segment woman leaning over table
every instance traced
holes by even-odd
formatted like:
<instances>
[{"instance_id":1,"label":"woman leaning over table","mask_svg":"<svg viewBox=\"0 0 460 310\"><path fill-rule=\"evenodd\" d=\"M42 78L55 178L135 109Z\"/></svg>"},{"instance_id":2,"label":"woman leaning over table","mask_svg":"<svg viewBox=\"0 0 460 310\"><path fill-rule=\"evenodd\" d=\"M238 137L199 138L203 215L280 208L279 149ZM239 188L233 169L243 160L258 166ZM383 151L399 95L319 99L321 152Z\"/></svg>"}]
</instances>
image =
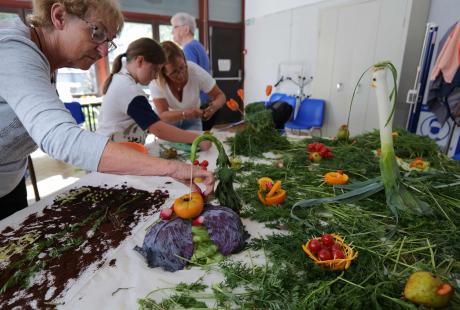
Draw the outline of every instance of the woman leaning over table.
<instances>
[{"instance_id":1,"label":"woman leaning over table","mask_svg":"<svg viewBox=\"0 0 460 310\"><path fill-rule=\"evenodd\" d=\"M196 64L186 60L181 48L172 41L163 41L161 45L166 55L166 63L160 72L159 79L152 81L150 84L151 95L157 111L161 119L183 129L198 130L202 128L201 118L208 119L222 107L225 103L226 99L224 94L216 84L216 82L211 75ZM202 111L200 108L200 90L206 92L211 99L208 107Z\"/></svg>"},{"instance_id":2,"label":"woman leaning over table","mask_svg":"<svg viewBox=\"0 0 460 310\"><path fill-rule=\"evenodd\" d=\"M147 96L142 89L141 85L146 85L156 78L165 61L165 56L161 47L155 40L148 38L141 38L130 43L125 53L118 55L114 60L111 74L105 83L103 91L104 95L98 121L98 128L95 132L108 137L113 141L130 141L144 144L149 132L164 140L179 142L192 143L199 134L183 130L161 121L150 105ZM208 150L211 146L210 141L203 141L200 145L201 149ZM122 58L126 58L126 66L122 65Z\"/></svg>"},{"instance_id":3,"label":"woman leaning over table","mask_svg":"<svg viewBox=\"0 0 460 310\"><path fill-rule=\"evenodd\" d=\"M122 27L123 19L117 0L33 0L34 12L28 19L29 26L18 20L0 26L0 105L0 217L3 218L27 206L27 199L24 176L28 155L39 147L53 157L88 170L110 173L138 175L156 175L169 176L187 184L190 178L190 169L194 169L193 175L205 178L206 193L211 192L214 184L214 179L211 173L181 162L153 158L112 142L106 137L81 129L59 99L54 86L50 83L51 73L63 67L87 69L100 58L107 56L108 50L114 47L112 40Z\"/></svg>"}]
</instances>

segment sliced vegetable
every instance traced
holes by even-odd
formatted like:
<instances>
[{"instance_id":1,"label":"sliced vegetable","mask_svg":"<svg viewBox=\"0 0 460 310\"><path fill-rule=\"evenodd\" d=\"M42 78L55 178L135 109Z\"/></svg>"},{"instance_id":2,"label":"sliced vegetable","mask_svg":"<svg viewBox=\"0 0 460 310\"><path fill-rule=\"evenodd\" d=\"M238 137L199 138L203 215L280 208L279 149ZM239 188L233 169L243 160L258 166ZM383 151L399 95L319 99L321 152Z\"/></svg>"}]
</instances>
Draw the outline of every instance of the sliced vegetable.
<instances>
[{"instance_id":1,"label":"sliced vegetable","mask_svg":"<svg viewBox=\"0 0 460 310\"><path fill-rule=\"evenodd\" d=\"M329 185L342 185L347 184L349 179L348 175L344 174L343 171L339 171L335 172L330 172L325 174L324 177L324 181Z\"/></svg>"}]
</instances>

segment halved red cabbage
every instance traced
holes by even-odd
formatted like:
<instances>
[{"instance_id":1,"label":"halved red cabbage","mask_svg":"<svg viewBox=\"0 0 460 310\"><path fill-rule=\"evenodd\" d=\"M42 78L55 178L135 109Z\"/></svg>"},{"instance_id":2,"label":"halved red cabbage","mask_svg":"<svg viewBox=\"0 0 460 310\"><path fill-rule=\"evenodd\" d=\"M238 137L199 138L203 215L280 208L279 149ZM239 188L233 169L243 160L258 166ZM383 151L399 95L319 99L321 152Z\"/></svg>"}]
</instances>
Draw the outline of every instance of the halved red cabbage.
<instances>
[{"instance_id":1,"label":"halved red cabbage","mask_svg":"<svg viewBox=\"0 0 460 310\"><path fill-rule=\"evenodd\" d=\"M179 218L175 218L171 220L163 220L153 226L149 232L145 236L142 248L136 246L135 250L142 254L147 261L149 267L161 267L168 271L176 271L184 268L187 262L192 256L194 248L192 237L191 221ZM223 255L228 255L239 251L245 246L245 241L249 236L245 230L239 216L232 210L228 208L219 206L214 206L207 204L202 214L204 220L203 225L207 228L210 239L218 248Z\"/></svg>"}]
</instances>

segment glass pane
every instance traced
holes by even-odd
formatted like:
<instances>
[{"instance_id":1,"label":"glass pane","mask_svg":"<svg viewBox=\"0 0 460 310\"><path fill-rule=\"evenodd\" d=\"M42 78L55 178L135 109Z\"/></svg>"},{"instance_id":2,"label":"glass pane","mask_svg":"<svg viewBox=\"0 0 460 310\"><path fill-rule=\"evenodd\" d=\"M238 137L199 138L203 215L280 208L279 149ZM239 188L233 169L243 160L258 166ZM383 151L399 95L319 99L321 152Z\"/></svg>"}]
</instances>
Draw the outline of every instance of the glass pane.
<instances>
[{"instance_id":1,"label":"glass pane","mask_svg":"<svg viewBox=\"0 0 460 310\"><path fill-rule=\"evenodd\" d=\"M126 52L128 45L133 41L140 38L145 37L153 38L152 24L132 22L125 22L123 29L119 36L114 39L114 41L117 46L117 48L108 55L110 69L111 69L114 58L118 55Z\"/></svg>"},{"instance_id":2,"label":"glass pane","mask_svg":"<svg viewBox=\"0 0 460 310\"><path fill-rule=\"evenodd\" d=\"M242 22L241 18L242 12L242 0L209 0L209 19L212 21L216 21L236 23Z\"/></svg>"},{"instance_id":3,"label":"glass pane","mask_svg":"<svg viewBox=\"0 0 460 310\"><path fill-rule=\"evenodd\" d=\"M14 13L2 12L0 12L0 22L6 20L12 19L18 17L18 14Z\"/></svg>"},{"instance_id":4,"label":"glass pane","mask_svg":"<svg viewBox=\"0 0 460 310\"><path fill-rule=\"evenodd\" d=\"M62 68L58 70L56 82L56 86L59 96L63 102L67 102L72 100L73 98L78 97L85 95L93 95L97 94L96 72L95 65L92 65L89 70L84 70L69 68Z\"/></svg>"},{"instance_id":5,"label":"glass pane","mask_svg":"<svg viewBox=\"0 0 460 310\"><path fill-rule=\"evenodd\" d=\"M131 12L135 12L148 14L161 15L171 16L178 12L185 12L190 14L193 16L198 16L199 8L198 0L169 0L165 1L161 0L145 0L141 1L125 0L119 0L123 11Z\"/></svg>"},{"instance_id":6,"label":"glass pane","mask_svg":"<svg viewBox=\"0 0 460 310\"><path fill-rule=\"evenodd\" d=\"M165 41L172 41L173 39L172 31L172 27L171 25L161 24L159 26L159 38L160 42ZM194 38L197 40L199 40L199 29L196 29L194 34Z\"/></svg>"}]
</instances>

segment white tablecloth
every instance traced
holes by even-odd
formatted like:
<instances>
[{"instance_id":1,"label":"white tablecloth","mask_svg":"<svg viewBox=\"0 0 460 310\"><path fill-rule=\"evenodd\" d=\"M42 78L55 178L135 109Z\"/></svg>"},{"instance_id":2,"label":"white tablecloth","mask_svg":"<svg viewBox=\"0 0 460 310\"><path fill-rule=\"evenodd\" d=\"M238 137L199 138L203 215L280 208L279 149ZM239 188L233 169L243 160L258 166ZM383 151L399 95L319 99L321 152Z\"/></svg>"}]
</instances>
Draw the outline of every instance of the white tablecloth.
<instances>
[{"instance_id":1,"label":"white tablecloth","mask_svg":"<svg viewBox=\"0 0 460 310\"><path fill-rule=\"evenodd\" d=\"M58 308L63 309L138 309L137 300L144 297L153 290L163 288L172 288L180 282L192 283L204 275L204 283L210 284L222 281L222 275L217 272L207 272L200 268L196 267L171 273L164 271L160 268L149 268L141 255L132 249L137 245L141 246L148 227L158 219L158 212L154 216L134 227L131 236L121 243L118 247L107 252L105 257L106 263L101 268L96 269L97 261L76 280L67 284L66 291L61 301L65 303ZM91 173L51 197L46 198L38 202L0 222L0 231L7 226L17 227L29 214L43 210L47 205L51 205L54 198L61 193L65 193L70 189L87 185L100 186L106 184L112 186L126 182L128 186L143 190L152 191L158 189L169 191L170 197L163 207L169 207L175 198L188 192L188 188L184 185L166 177L152 177L120 176L98 173ZM252 237L257 237L270 233L263 225L247 220L242 220ZM214 170L217 151L215 146L208 151L199 153L199 160L207 159L209 163L208 170ZM260 254L248 251L230 257L232 259L256 262L263 259ZM172 293L171 291L161 291L150 296L158 300ZM157 153L158 140L150 145L153 153ZM115 266L109 266L108 262L116 258ZM216 134L223 140L224 134ZM169 180L171 184L164 184Z\"/></svg>"}]
</instances>

